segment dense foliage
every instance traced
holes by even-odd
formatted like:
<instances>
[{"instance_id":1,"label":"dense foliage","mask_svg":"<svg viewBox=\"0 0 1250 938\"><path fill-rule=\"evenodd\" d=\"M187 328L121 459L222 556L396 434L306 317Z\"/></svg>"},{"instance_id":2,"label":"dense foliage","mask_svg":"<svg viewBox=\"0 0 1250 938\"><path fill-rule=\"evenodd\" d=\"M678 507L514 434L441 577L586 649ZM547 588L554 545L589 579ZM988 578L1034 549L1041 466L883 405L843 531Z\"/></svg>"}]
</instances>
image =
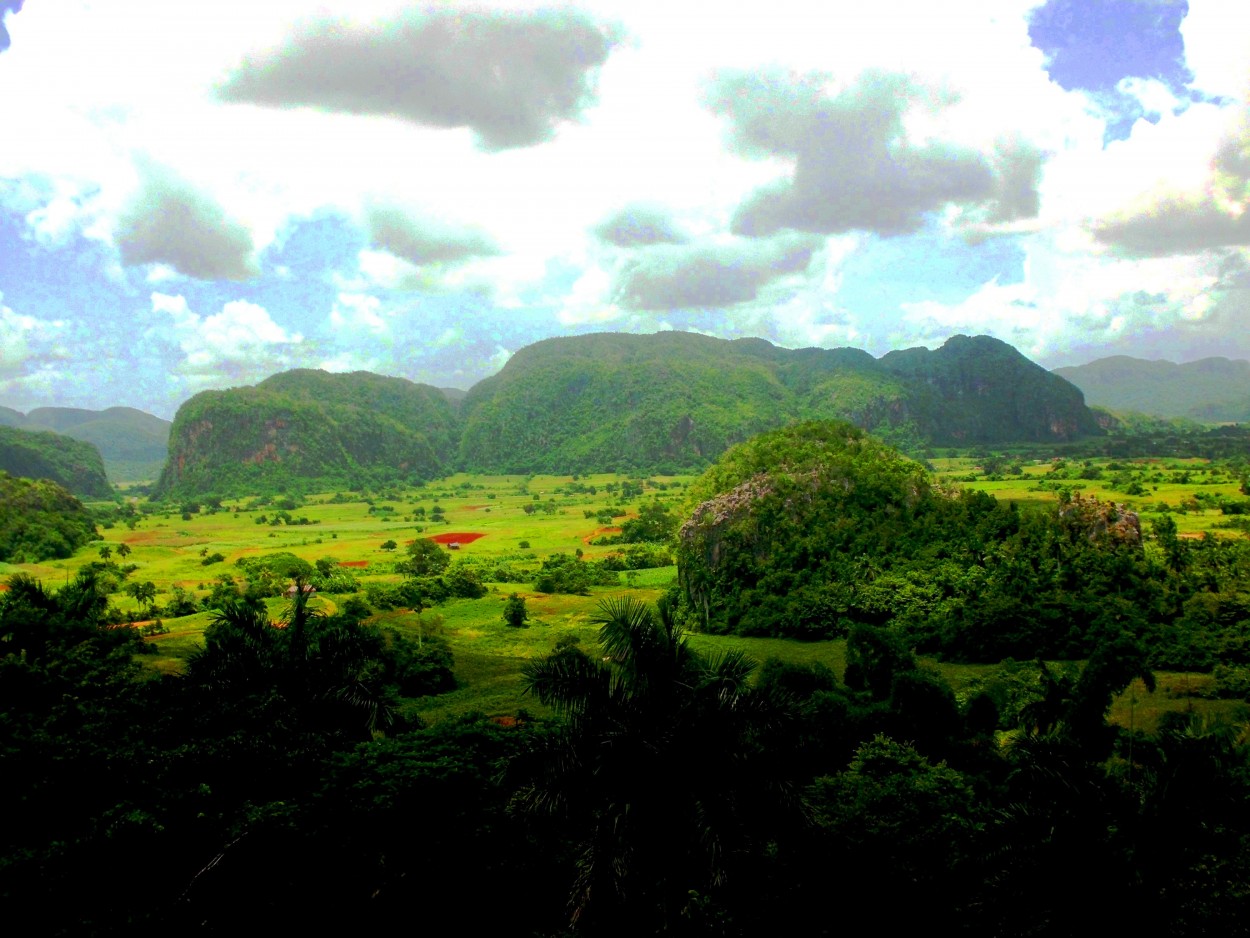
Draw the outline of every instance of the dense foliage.
<instances>
[{"instance_id":1,"label":"dense foliage","mask_svg":"<svg viewBox=\"0 0 1250 938\"><path fill-rule=\"evenodd\" d=\"M365 487L397 482L415 483L440 473L455 460L456 421L446 397L435 388L363 372L344 374L299 370L276 375L254 387L200 393L180 406L171 431L169 460L157 486L157 494L175 497L213 493L269 493L310 488Z\"/></svg>"},{"instance_id":2,"label":"dense foliage","mask_svg":"<svg viewBox=\"0 0 1250 938\"><path fill-rule=\"evenodd\" d=\"M296 600L280 629L244 602L221 610L186 676L142 679L132 655L142 649L133 630L106 626L104 598L89 573L55 593L20 575L0 597L0 786L9 813L0 831L0 897L16 921L38 921L40 933L69 935L236 934L264 929L393 931L408 927L433 895L489 930L540 936L829 934L881 926L884 908L891 928L949 930L973 936L1067 936L1106 916L1128 929L1174 934L1246 934L1250 900L1250 747L1236 729L1176 713L1152 735L1118 729L1104 719L1109 700L1145 671L1140 648L1122 638L1100 642L1086 664L1069 668L1013 663L985 674L980 689L959 697L887 630L860 624L848 638L846 673L770 660L760 667L737 651L711 657L692 651L670 608L614 599L600 605L600 647L591 653L564 642L526 672L529 691L559 714L554 720L461 718L427 728L398 718L392 691L438 687L441 650L367 627L349 614L318 618ZM855 899L830 908L830 883Z\"/></svg>"},{"instance_id":3,"label":"dense foliage","mask_svg":"<svg viewBox=\"0 0 1250 938\"><path fill-rule=\"evenodd\" d=\"M955 336L939 351L915 349L875 359L858 349L780 349L760 339L727 341L694 334L668 332L645 336L602 334L546 340L518 351L499 374L476 385L463 401L464 430L460 445L461 466L473 471L583 471L643 469L661 471L705 465L731 445L793 420L841 418L907 445L1067 439L1101 431L1076 389L992 338Z\"/></svg>"},{"instance_id":4,"label":"dense foliage","mask_svg":"<svg viewBox=\"0 0 1250 938\"><path fill-rule=\"evenodd\" d=\"M76 497L54 482L17 478L0 471L0 563L34 563L45 559L70 557L75 551L98 536L90 514Z\"/></svg>"},{"instance_id":5,"label":"dense foliage","mask_svg":"<svg viewBox=\"0 0 1250 938\"><path fill-rule=\"evenodd\" d=\"M14 476L50 480L81 497L108 498L112 492L99 451L90 444L52 432L23 430L0 425L0 470Z\"/></svg>"},{"instance_id":6,"label":"dense foliage","mask_svg":"<svg viewBox=\"0 0 1250 938\"><path fill-rule=\"evenodd\" d=\"M681 583L692 615L702 629L816 639L845 635L858 625L887 626L913 647L965 660L996 661L1009 657L1083 658L1108 637L1125 634L1148 647L1151 666L1208 670L1218 664L1244 666L1242 626L1250 615L1250 543L1243 539L1182 540L1166 514L1143 533L1136 514L1113 503L1065 495L1054 508L1025 511L975 491L942 491L931 486L921 468L846 424L814 423L773 432L731 451L691 487L697 506L680 532L678 558Z\"/></svg>"}]
</instances>

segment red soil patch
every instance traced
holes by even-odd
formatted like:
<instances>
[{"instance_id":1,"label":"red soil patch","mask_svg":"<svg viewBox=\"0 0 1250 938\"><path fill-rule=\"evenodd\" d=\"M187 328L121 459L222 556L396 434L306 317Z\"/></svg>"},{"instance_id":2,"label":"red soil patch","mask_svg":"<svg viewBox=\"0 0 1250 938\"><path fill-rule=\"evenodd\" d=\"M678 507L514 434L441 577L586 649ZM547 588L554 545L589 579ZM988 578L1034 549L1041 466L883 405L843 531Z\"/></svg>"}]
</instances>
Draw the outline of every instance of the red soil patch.
<instances>
[{"instance_id":1,"label":"red soil patch","mask_svg":"<svg viewBox=\"0 0 1250 938\"><path fill-rule=\"evenodd\" d=\"M460 507L464 510L480 510L489 507L491 507L487 505L465 505Z\"/></svg>"},{"instance_id":2,"label":"red soil patch","mask_svg":"<svg viewBox=\"0 0 1250 938\"><path fill-rule=\"evenodd\" d=\"M3 592L8 591L9 587L7 584L0 584L0 592Z\"/></svg>"},{"instance_id":3,"label":"red soil patch","mask_svg":"<svg viewBox=\"0 0 1250 938\"><path fill-rule=\"evenodd\" d=\"M368 566L369 561L342 561L338 564L344 567L359 568L363 568Z\"/></svg>"},{"instance_id":4,"label":"red soil patch","mask_svg":"<svg viewBox=\"0 0 1250 938\"><path fill-rule=\"evenodd\" d=\"M482 533L441 533L443 534L432 535L430 539L439 544L447 544L454 543L465 544L470 543L486 535Z\"/></svg>"}]
</instances>

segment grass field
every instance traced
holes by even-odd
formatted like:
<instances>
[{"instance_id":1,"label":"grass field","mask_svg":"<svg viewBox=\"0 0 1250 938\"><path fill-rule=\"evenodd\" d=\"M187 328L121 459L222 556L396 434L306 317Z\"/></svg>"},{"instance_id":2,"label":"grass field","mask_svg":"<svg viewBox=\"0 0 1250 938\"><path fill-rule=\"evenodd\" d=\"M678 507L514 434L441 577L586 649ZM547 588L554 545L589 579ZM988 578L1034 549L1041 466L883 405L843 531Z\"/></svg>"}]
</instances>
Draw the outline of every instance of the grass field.
<instances>
[{"instance_id":1,"label":"grass field","mask_svg":"<svg viewBox=\"0 0 1250 938\"><path fill-rule=\"evenodd\" d=\"M128 547L132 581L155 583L162 604L176 585L201 595L223 574L240 575L236 560L284 550L312 563L327 556L345 565L363 584L399 582L393 568L407 541L417 537L457 534L454 555L467 561L503 561L533 571L548 554L581 550L588 559L599 559L615 549L590 543L636 513L642 501L658 498L681 513L689 477L652 477L639 495L621 498L622 476L471 476L460 474L417 488L371 496L321 494L284 509L246 499L225 502L220 510L183 514L180 508L142 516L132 528L120 523L102 531L105 538L66 561L17 566L0 564L0 579L22 570L53 586L66 582L83 563L100 558L100 548ZM550 652L559 638L575 634L584 648L592 649L597 641L596 610L603 597L626 592L651 602L675 579L675 567L622 574L620 587L595 587L589 596L536 594L531 584L489 583L489 594L478 600L454 600L417 616L406 609L379 613L375 621L413 636L442 635L456 656L457 691L408 705L428 721L477 709L493 715L544 709L523 693L520 677L526 663ZM1082 468L1103 478L1062 481L1071 490L1131 504L1147 519L1160 503L1186 512L1173 515L1182 533L1196 536L1206 531L1237 537L1240 533L1214 527L1225 517L1210 505L1212 496L1241 498L1236 479L1199 461L1121 462L1118 469L1104 459ZM1149 730L1164 710L1197 707L1245 715L1242 703L1195 699L1210 678L1203 675L1160 675L1158 692L1132 689L1113 705L1113 720ZM1056 501L1051 462L1021 465L1019 474L987 479L971 456L933 460L938 480L970 485L1024 504ZM822 662L840 675L845 665L845 642L802 643L778 639L695 635L690 640L696 651L712 653L738 647L759 662L771 656L794 662ZM142 658L152 669L173 674L201 642L209 612L164 621L169 633L148 637L158 653ZM994 666L933 663L958 692ZM511 629L502 620L503 601L513 591L527 598L530 627ZM123 612L139 610L134 600L119 592L112 600ZM1131 476L1146 494L1128 497L1120 489ZM313 604L333 612L337 597L316 597ZM273 616L280 614L283 600L270 600ZM397 542L398 550L382 549L387 541ZM223 561L204 564L219 553Z\"/></svg>"},{"instance_id":2,"label":"grass field","mask_svg":"<svg viewBox=\"0 0 1250 938\"><path fill-rule=\"evenodd\" d=\"M1239 480L1226 469L1199 459L1096 459L1064 463L1054 460L1006 460L1019 474L1001 472L986 474L983 460L968 456L931 459L936 480L983 490L999 498L1024 505L1054 503L1060 486L1075 494L1114 501L1140 513L1145 531L1151 518L1164 508L1175 519L1180 535L1195 537L1207 533L1224 536L1242 536L1240 531L1220 526L1230 519L1217 507L1220 500L1244 501Z\"/></svg>"}]
</instances>

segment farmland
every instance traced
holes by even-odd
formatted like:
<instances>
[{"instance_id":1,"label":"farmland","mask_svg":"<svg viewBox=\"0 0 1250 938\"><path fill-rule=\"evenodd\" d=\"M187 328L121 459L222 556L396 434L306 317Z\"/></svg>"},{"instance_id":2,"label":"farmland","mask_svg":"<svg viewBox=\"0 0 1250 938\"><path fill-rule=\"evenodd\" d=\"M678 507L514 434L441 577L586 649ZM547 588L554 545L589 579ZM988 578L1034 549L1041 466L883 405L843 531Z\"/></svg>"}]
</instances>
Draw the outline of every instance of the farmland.
<instances>
[{"instance_id":1,"label":"farmland","mask_svg":"<svg viewBox=\"0 0 1250 938\"><path fill-rule=\"evenodd\" d=\"M541 594L532 585L541 561L552 554L580 552L585 560L601 560L622 548L597 542L637 514L639 505L655 501L680 514L687 510L688 476L625 477L608 474L569 476L456 474L419 487L365 494L321 493L298 498L238 499L211 504L151 505L130 498L133 509L104 524L103 537L68 560L17 566L0 564L0 578L24 570L51 586L69 581L81 565L99 559L102 547L133 568L127 582L153 582L159 607L178 589L201 599L225 578L243 580L238 562L284 551L311 563L327 558L355 577L361 589L398 584L405 542L425 536L442 543L454 561L484 571L488 592L480 599L452 599L418 613L406 608L376 609L372 622L410 636L438 636L447 641L455 657L456 691L408 702L406 709L428 721L475 711L499 716L545 709L521 691L520 674L526 663L549 653L560 638L575 636L584 649L597 642L596 610L603 597L627 593L650 603L675 581L674 566L622 572L619 586L592 586L585 595ZM1163 508L1175 519L1181 536L1239 536L1216 503L1240 499L1239 482L1226 468L1201 460L1092 460L1072 465L1052 460L1012 461L999 456L986 473L983 459L966 453L931 460L937 482L979 489L1022 505L1054 503L1061 489L1125 503L1141 513L1144 527ZM1202 700L1212 681L1209 675L1160 674L1161 691L1149 696L1137 685L1114 704L1112 720L1149 727L1164 710L1194 707L1237 710L1239 702ZM759 662L770 656L801 663L821 662L840 674L845 664L845 640L803 643L778 638L694 635L691 644L703 652L738 648ZM142 657L145 668L176 674L203 639L212 611L160 619L161 633L146 637L153 653ZM930 661L959 692L994 666ZM504 600L514 592L526 600L530 627L511 630L501 620ZM121 613L144 623L142 606L131 596L119 591L110 598ZM326 594L313 600L313 607L333 614L344 597ZM489 578L501 565L519 574L509 582ZM285 599L266 600L273 618L280 616ZM1143 494L1124 493L1136 481Z\"/></svg>"}]
</instances>

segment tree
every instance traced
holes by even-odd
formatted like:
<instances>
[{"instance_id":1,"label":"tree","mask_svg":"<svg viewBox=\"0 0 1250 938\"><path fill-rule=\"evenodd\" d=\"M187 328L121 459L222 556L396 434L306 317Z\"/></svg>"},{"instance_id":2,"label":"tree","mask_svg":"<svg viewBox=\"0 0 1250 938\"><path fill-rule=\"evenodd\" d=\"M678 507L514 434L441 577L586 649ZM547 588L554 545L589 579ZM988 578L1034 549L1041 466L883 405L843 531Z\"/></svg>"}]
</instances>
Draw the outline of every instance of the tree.
<instances>
[{"instance_id":1,"label":"tree","mask_svg":"<svg viewBox=\"0 0 1250 938\"><path fill-rule=\"evenodd\" d=\"M518 628L527 627L528 614L525 598L514 592L505 601L502 618L506 624L512 627Z\"/></svg>"},{"instance_id":2,"label":"tree","mask_svg":"<svg viewBox=\"0 0 1250 938\"><path fill-rule=\"evenodd\" d=\"M418 538L408 543L407 552L409 556L409 573L415 576L438 576L450 563L450 556L436 542L429 538Z\"/></svg>"},{"instance_id":3,"label":"tree","mask_svg":"<svg viewBox=\"0 0 1250 938\"><path fill-rule=\"evenodd\" d=\"M105 545L100 547L98 552L101 559L107 562L110 558L112 554L112 549L109 545Z\"/></svg>"},{"instance_id":4,"label":"tree","mask_svg":"<svg viewBox=\"0 0 1250 938\"><path fill-rule=\"evenodd\" d=\"M382 550L390 552L394 550L398 547L397 543L393 540L388 539L380 545Z\"/></svg>"},{"instance_id":5,"label":"tree","mask_svg":"<svg viewBox=\"0 0 1250 938\"><path fill-rule=\"evenodd\" d=\"M120 543L117 547L117 554L124 559L132 553L132 550L128 544L124 543Z\"/></svg>"},{"instance_id":6,"label":"tree","mask_svg":"<svg viewBox=\"0 0 1250 938\"><path fill-rule=\"evenodd\" d=\"M154 582L146 581L142 583L132 582L125 587L125 591L135 599L146 611L150 612L155 600L157 591Z\"/></svg>"},{"instance_id":7,"label":"tree","mask_svg":"<svg viewBox=\"0 0 1250 938\"><path fill-rule=\"evenodd\" d=\"M785 715L774 698L753 693L747 682L755 664L736 650L708 659L691 650L666 601L653 609L629 596L604 600L599 606L600 642L607 664L569 645L525 668L525 690L567 718L566 728L519 768L528 778L518 802L532 812L554 814L570 822L578 840L577 871L570 902L573 922L598 922L626 933L658 933L676 926L694 891L704 894L724 889L738 867L759 858L778 812L798 804L782 767L787 763L769 751L769 742L784 737Z\"/></svg>"},{"instance_id":8,"label":"tree","mask_svg":"<svg viewBox=\"0 0 1250 938\"><path fill-rule=\"evenodd\" d=\"M622 543L656 542L667 541L676 531L680 521L658 499L640 506L638 517L627 520L622 524L621 539Z\"/></svg>"}]
</instances>

